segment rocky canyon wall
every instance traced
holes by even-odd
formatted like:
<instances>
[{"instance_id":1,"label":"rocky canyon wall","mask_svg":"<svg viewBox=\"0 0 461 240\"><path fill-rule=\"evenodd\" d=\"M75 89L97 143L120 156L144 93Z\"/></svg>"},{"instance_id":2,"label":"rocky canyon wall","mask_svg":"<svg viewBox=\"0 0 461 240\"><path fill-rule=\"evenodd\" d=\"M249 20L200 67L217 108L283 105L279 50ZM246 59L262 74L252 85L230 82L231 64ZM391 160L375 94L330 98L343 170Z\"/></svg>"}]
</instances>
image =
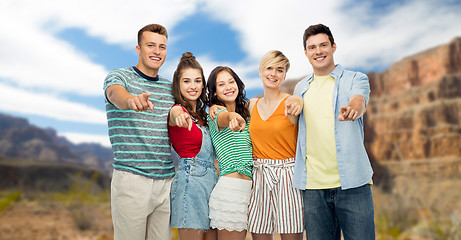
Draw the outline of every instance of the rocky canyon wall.
<instances>
[{"instance_id":1,"label":"rocky canyon wall","mask_svg":"<svg viewBox=\"0 0 461 240\"><path fill-rule=\"evenodd\" d=\"M461 152L461 38L455 38L449 43L406 58L393 64L389 69L381 73L368 73L372 92L367 110L365 125L367 151L380 163L406 161L422 171L431 171L435 164L442 164L447 172L461 172L461 166L460 162Z\"/></svg>"}]
</instances>

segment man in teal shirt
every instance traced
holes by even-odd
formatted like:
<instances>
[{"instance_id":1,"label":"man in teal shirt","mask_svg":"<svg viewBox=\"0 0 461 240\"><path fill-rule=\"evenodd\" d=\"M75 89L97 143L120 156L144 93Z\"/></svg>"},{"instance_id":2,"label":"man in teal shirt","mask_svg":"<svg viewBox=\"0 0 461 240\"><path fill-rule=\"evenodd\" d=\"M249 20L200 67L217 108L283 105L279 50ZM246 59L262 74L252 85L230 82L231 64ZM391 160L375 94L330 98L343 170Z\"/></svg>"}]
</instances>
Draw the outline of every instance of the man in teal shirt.
<instances>
[{"instance_id":1,"label":"man in teal shirt","mask_svg":"<svg viewBox=\"0 0 461 240\"><path fill-rule=\"evenodd\" d=\"M345 239L375 239L373 203L371 189L373 171L364 146L363 118L369 98L370 91L368 77L363 73L346 70L340 65L335 65L333 55L336 50L336 44L329 28L321 24L309 26L304 32L303 41L306 56L313 67L314 74L300 81L295 88L294 94L302 97L305 104L299 118L298 133L293 187L303 190L305 214L305 226L307 239L341 239L341 230Z\"/></svg>"}]
</instances>

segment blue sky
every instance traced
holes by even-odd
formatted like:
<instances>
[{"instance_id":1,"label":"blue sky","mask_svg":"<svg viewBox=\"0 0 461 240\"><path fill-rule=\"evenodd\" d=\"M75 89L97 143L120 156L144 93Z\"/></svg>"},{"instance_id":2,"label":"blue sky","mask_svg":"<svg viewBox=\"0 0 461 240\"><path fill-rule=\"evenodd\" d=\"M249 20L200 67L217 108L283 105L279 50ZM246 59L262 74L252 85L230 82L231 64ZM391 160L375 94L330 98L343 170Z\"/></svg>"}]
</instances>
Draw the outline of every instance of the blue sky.
<instances>
[{"instance_id":1,"label":"blue sky","mask_svg":"<svg viewBox=\"0 0 461 240\"><path fill-rule=\"evenodd\" d=\"M286 79L298 79L313 72L303 52L302 35L305 28L312 24L323 23L331 27L337 46L334 61L347 67L365 72L385 70L394 62L408 56L438 45L447 43L456 36L461 36L461 1L412 0L404 1L301 1L287 0L283 1L263 0L248 1L242 0L225 1L221 0L162 0L128 1L122 0L102 1L3 0L0 5L0 112L27 118L31 123L40 127L51 127L73 142L96 142L108 145L107 130L102 85L106 74L112 69L136 65L138 57L135 51L137 31L146 24L159 23L167 27L169 34L167 59L159 74L170 79L182 53L186 51L192 51L204 68L206 77L216 65L227 65L233 68L246 83L249 98L263 92L257 70L260 58L268 50L277 49L285 53L291 61L291 67Z\"/></svg>"}]
</instances>

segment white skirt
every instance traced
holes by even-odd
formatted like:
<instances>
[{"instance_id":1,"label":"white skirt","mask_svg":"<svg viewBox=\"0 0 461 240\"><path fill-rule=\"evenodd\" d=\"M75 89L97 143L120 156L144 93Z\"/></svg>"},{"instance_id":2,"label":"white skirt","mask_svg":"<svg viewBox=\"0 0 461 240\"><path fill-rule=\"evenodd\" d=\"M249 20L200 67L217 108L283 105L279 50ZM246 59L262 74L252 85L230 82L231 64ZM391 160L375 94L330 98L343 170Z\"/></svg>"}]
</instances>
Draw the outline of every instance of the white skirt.
<instances>
[{"instance_id":1,"label":"white skirt","mask_svg":"<svg viewBox=\"0 0 461 240\"><path fill-rule=\"evenodd\" d=\"M211 194L209 202L209 209L210 225L212 228L216 228L220 230L237 231L242 231L247 229L248 221L248 212L251 193L252 181L243 179L221 176Z\"/></svg>"}]
</instances>

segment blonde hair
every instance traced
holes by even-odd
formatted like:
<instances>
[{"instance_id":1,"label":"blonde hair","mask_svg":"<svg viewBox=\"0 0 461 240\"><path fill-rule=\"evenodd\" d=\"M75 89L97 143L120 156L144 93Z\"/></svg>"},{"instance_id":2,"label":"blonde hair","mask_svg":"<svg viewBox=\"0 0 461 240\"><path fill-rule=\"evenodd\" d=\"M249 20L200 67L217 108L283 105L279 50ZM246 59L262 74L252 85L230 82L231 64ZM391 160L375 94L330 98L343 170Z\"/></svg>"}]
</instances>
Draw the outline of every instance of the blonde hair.
<instances>
[{"instance_id":1,"label":"blonde hair","mask_svg":"<svg viewBox=\"0 0 461 240\"><path fill-rule=\"evenodd\" d=\"M288 71L290 67L290 63L288 59L281 51L276 50L272 50L268 52L262 57L262 58L260 62L259 69L264 69L270 66L275 67L284 67L286 71Z\"/></svg>"}]
</instances>

